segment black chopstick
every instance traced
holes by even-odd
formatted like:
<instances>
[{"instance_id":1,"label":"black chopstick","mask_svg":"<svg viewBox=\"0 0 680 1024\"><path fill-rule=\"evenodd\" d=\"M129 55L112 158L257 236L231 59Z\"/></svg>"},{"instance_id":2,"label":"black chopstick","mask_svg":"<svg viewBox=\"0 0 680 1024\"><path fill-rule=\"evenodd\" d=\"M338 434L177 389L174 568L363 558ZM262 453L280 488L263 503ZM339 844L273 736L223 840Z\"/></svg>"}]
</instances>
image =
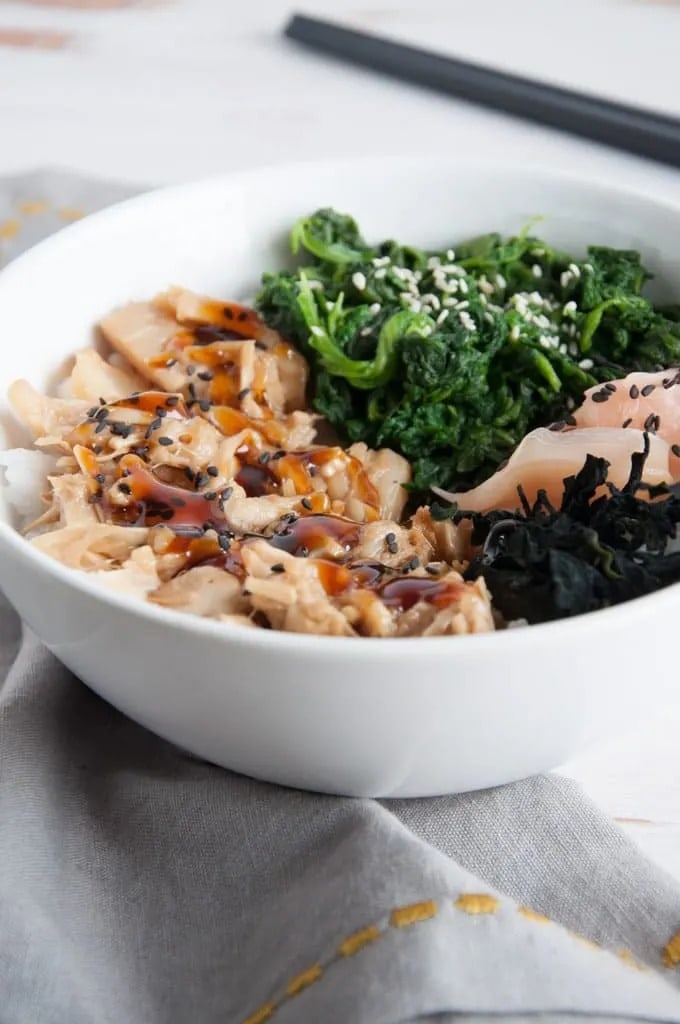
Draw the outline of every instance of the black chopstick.
<instances>
[{"instance_id":1,"label":"black chopstick","mask_svg":"<svg viewBox=\"0 0 680 1024\"><path fill-rule=\"evenodd\" d=\"M355 64L462 99L599 142L606 145L680 168L680 121L642 108L631 107L452 58L302 15L293 15L285 29L285 35L317 51L321 51Z\"/></svg>"}]
</instances>

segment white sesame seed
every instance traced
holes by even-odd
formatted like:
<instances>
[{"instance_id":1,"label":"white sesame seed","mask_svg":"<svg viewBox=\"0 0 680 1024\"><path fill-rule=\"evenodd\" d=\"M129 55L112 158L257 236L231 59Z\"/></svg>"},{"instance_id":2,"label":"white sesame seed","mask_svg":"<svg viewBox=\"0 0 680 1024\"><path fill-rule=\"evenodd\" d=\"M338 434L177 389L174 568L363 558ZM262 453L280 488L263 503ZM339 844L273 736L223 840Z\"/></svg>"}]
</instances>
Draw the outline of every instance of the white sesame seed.
<instances>
[{"instance_id":1,"label":"white sesame seed","mask_svg":"<svg viewBox=\"0 0 680 1024\"><path fill-rule=\"evenodd\" d=\"M328 300L327 300L325 304L326 308L327 311L330 312L334 309L335 305L334 301Z\"/></svg>"},{"instance_id":2,"label":"white sesame seed","mask_svg":"<svg viewBox=\"0 0 680 1024\"><path fill-rule=\"evenodd\" d=\"M448 249L446 253L446 257L449 262L449 263L453 263L455 259L455 251L452 249Z\"/></svg>"},{"instance_id":3,"label":"white sesame seed","mask_svg":"<svg viewBox=\"0 0 680 1024\"><path fill-rule=\"evenodd\" d=\"M470 315L467 311L462 311L458 314L460 320L462 324L467 330L472 331L476 331L476 325L474 321Z\"/></svg>"},{"instance_id":4,"label":"white sesame seed","mask_svg":"<svg viewBox=\"0 0 680 1024\"><path fill-rule=\"evenodd\" d=\"M463 301L459 301L456 308L459 310L465 310L469 309L470 304L469 301L465 300Z\"/></svg>"},{"instance_id":5,"label":"white sesame seed","mask_svg":"<svg viewBox=\"0 0 680 1024\"><path fill-rule=\"evenodd\" d=\"M590 273L594 273L594 269L591 263L584 263L583 266L583 270L584 270Z\"/></svg>"},{"instance_id":6,"label":"white sesame seed","mask_svg":"<svg viewBox=\"0 0 680 1024\"><path fill-rule=\"evenodd\" d=\"M484 318L488 323L492 324L494 323L494 319L493 314L485 310L484 314Z\"/></svg>"},{"instance_id":7,"label":"white sesame seed","mask_svg":"<svg viewBox=\"0 0 680 1024\"><path fill-rule=\"evenodd\" d=\"M570 271L574 278L579 279L581 275L580 268L574 263L570 263L568 267L569 271Z\"/></svg>"},{"instance_id":8,"label":"white sesame seed","mask_svg":"<svg viewBox=\"0 0 680 1024\"><path fill-rule=\"evenodd\" d=\"M548 349L552 347L549 339L545 336L540 336L539 343L544 349Z\"/></svg>"},{"instance_id":9,"label":"white sesame seed","mask_svg":"<svg viewBox=\"0 0 680 1024\"><path fill-rule=\"evenodd\" d=\"M374 316L378 314L381 310L381 305L378 301L374 303L369 306L369 312Z\"/></svg>"},{"instance_id":10,"label":"white sesame seed","mask_svg":"<svg viewBox=\"0 0 680 1024\"><path fill-rule=\"evenodd\" d=\"M562 288L567 288L573 279L573 275L568 271L563 271L560 276L560 284Z\"/></svg>"},{"instance_id":11,"label":"white sesame seed","mask_svg":"<svg viewBox=\"0 0 680 1024\"><path fill-rule=\"evenodd\" d=\"M359 332L361 337L365 337L371 334L373 330L369 327L366 328L364 328Z\"/></svg>"},{"instance_id":12,"label":"white sesame seed","mask_svg":"<svg viewBox=\"0 0 680 1024\"><path fill-rule=\"evenodd\" d=\"M579 354L579 349L577 344L572 340L568 345L568 351L570 356L575 357Z\"/></svg>"},{"instance_id":13,"label":"white sesame seed","mask_svg":"<svg viewBox=\"0 0 680 1024\"><path fill-rule=\"evenodd\" d=\"M484 294L488 296L493 295L495 290L494 286L489 282L485 276L481 276L478 281L478 287L480 291Z\"/></svg>"},{"instance_id":14,"label":"white sesame seed","mask_svg":"<svg viewBox=\"0 0 680 1024\"><path fill-rule=\"evenodd\" d=\"M433 256L428 259L427 264L428 269L433 271L440 266L441 262L440 258L437 256Z\"/></svg>"},{"instance_id":15,"label":"white sesame seed","mask_svg":"<svg viewBox=\"0 0 680 1024\"><path fill-rule=\"evenodd\" d=\"M421 281L423 276L421 271L417 270L413 272L413 276L414 280L418 283Z\"/></svg>"},{"instance_id":16,"label":"white sesame seed","mask_svg":"<svg viewBox=\"0 0 680 1024\"><path fill-rule=\"evenodd\" d=\"M452 297L448 298L444 298L442 301L442 305L446 308L452 308L457 306L457 300Z\"/></svg>"},{"instance_id":17,"label":"white sesame seed","mask_svg":"<svg viewBox=\"0 0 680 1024\"><path fill-rule=\"evenodd\" d=\"M372 260L373 265L378 268L387 267L391 261L389 256L385 256L381 257L377 257Z\"/></svg>"},{"instance_id":18,"label":"white sesame seed","mask_svg":"<svg viewBox=\"0 0 680 1024\"><path fill-rule=\"evenodd\" d=\"M352 275L352 283L359 291L363 291L366 287L366 277L362 272L358 271Z\"/></svg>"},{"instance_id":19,"label":"white sesame seed","mask_svg":"<svg viewBox=\"0 0 680 1024\"><path fill-rule=\"evenodd\" d=\"M449 309L443 309L439 314L436 321L438 325L443 323L448 317L450 312Z\"/></svg>"},{"instance_id":20,"label":"white sesame seed","mask_svg":"<svg viewBox=\"0 0 680 1024\"><path fill-rule=\"evenodd\" d=\"M575 407L575 401L572 397L568 396L566 400L566 406L569 411L573 410Z\"/></svg>"},{"instance_id":21,"label":"white sesame seed","mask_svg":"<svg viewBox=\"0 0 680 1024\"><path fill-rule=\"evenodd\" d=\"M379 268L381 269L376 270L375 275L374 275L376 279L384 279L386 275L386 269L383 267Z\"/></svg>"},{"instance_id":22,"label":"white sesame seed","mask_svg":"<svg viewBox=\"0 0 680 1024\"><path fill-rule=\"evenodd\" d=\"M577 305L574 300L570 300L564 305L563 310L563 314L566 316L570 316L576 313L577 309Z\"/></svg>"},{"instance_id":23,"label":"white sesame seed","mask_svg":"<svg viewBox=\"0 0 680 1024\"><path fill-rule=\"evenodd\" d=\"M507 286L507 282L502 274L498 273L495 277L496 284L499 289L504 290Z\"/></svg>"},{"instance_id":24,"label":"white sesame seed","mask_svg":"<svg viewBox=\"0 0 680 1024\"><path fill-rule=\"evenodd\" d=\"M519 325L514 325L510 332L510 336L511 340L515 341L519 340L520 336L520 330Z\"/></svg>"},{"instance_id":25,"label":"white sesame seed","mask_svg":"<svg viewBox=\"0 0 680 1024\"><path fill-rule=\"evenodd\" d=\"M315 279L307 280L307 285L311 290L315 290L322 289L323 287L322 283Z\"/></svg>"},{"instance_id":26,"label":"white sesame seed","mask_svg":"<svg viewBox=\"0 0 680 1024\"><path fill-rule=\"evenodd\" d=\"M559 351L561 355L567 355L568 353L568 349L566 344L564 343L563 343L559 345Z\"/></svg>"},{"instance_id":27,"label":"white sesame seed","mask_svg":"<svg viewBox=\"0 0 680 1024\"><path fill-rule=\"evenodd\" d=\"M464 279L460 279L458 283L460 292L465 295L467 295L469 291L468 284Z\"/></svg>"},{"instance_id":28,"label":"white sesame seed","mask_svg":"<svg viewBox=\"0 0 680 1024\"><path fill-rule=\"evenodd\" d=\"M578 363L579 368L585 370L589 370L593 368L594 364L592 359L586 358Z\"/></svg>"},{"instance_id":29,"label":"white sesame seed","mask_svg":"<svg viewBox=\"0 0 680 1024\"><path fill-rule=\"evenodd\" d=\"M571 324L569 327L569 335L574 338L577 334L577 328L576 324Z\"/></svg>"},{"instance_id":30,"label":"white sesame seed","mask_svg":"<svg viewBox=\"0 0 680 1024\"><path fill-rule=\"evenodd\" d=\"M533 264L531 270L532 268L532 273L534 277L539 278L542 276L542 267L538 264Z\"/></svg>"}]
</instances>

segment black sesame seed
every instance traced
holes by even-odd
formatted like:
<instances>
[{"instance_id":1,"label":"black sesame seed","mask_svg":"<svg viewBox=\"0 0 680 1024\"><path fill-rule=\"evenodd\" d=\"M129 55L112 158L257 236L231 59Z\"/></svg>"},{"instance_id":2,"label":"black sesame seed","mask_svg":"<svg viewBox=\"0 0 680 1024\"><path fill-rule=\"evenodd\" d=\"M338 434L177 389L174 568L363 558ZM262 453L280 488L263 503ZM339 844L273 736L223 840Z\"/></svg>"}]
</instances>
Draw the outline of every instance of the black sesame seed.
<instances>
[{"instance_id":1,"label":"black sesame seed","mask_svg":"<svg viewBox=\"0 0 680 1024\"><path fill-rule=\"evenodd\" d=\"M164 509L159 513L161 518L165 521L171 520L174 516L173 510L168 508L169 509Z\"/></svg>"},{"instance_id":2,"label":"black sesame seed","mask_svg":"<svg viewBox=\"0 0 680 1024\"><path fill-rule=\"evenodd\" d=\"M437 576L440 575L440 569L435 565L431 565L429 564L425 566L425 571L431 575Z\"/></svg>"},{"instance_id":3,"label":"black sesame seed","mask_svg":"<svg viewBox=\"0 0 680 1024\"><path fill-rule=\"evenodd\" d=\"M187 375L192 376L195 372L195 366L192 364L188 364L186 367L186 371Z\"/></svg>"},{"instance_id":4,"label":"black sesame seed","mask_svg":"<svg viewBox=\"0 0 680 1024\"><path fill-rule=\"evenodd\" d=\"M119 482L118 487L121 493L127 495L131 494L131 486L124 482Z\"/></svg>"},{"instance_id":5,"label":"black sesame seed","mask_svg":"<svg viewBox=\"0 0 680 1024\"><path fill-rule=\"evenodd\" d=\"M655 389L655 384L648 384L642 388L641 393L643 397L648 397Z\"/></svg>"},{"instance_id":6,"label":"black sesame seed","mask_svg":"<svg viewBox=\"0 0 680 1024\"><path fill-rule=\"evenodd\" d=\"M652 432L654 429L655 423L657 418L654 414L650 414L645 421L643 426L645 431Z\"/></svg>"},{"instance_id":7,"label":"black sesame seed","mask_svg":"<svg viewBox=\"0 0 680 1024\"><path fill-rule=\"evenodd\" d=\"M592 395L592 401L596 403L602 403L608 401L609 397L609 392L602 390Z\"/></svg>"},{"instance_id":8,"label":"black sesame seed","mask_svg":"<svg viewBox=\"0 0 680 1024\"><path fill-rule=\"evenodd\" d=\"M98 444L96 444L92 446L92 450L94 454L99 454L103 451L103 446Z\"/></svg>"},{"instance_id":9,"label":"black sesame seed","mask_svg":"<svg viewBox=\"0 0 680 1024\"><path fill-rule=\"evenodd\" d=\"M566 425L564 420L560 420L550 424L548 430L556 432L563 430Z\"/></svg>"},{"instance_id":10,"label":"black sesame seed","mask_svg":"<svg viewBox=\"0 0 680 1024\"><path fill-rule=\"evenodd\" d=\"M167 436L160 436L158 439L158 443L163 446L168 446L174 443L172 438Z\"/></svg>"},{"instance_id":11,"label":"black sesame seed","mask_svg":"<svg viewBox=\"0 0 680 1024\"><path fill-rule=\"evenodd\" d=\"M167 416L167 409L163 406L156 406L155 411L158 417L163 418Z\"/></svg>"},{"instance_id":12,"label":"black sesame seed","mask_svg":"<svg viewBox=\"0 0 680 1024\"><path fill-rule=\"evenodd\" d=\"M98 400L100 405L103 406L106 404L106 400L102 397L100 396Z\"/></svg>"},{"instance_id":13,"label":"black sesame seed","mask_svg":"<svg viewBox=\"0 0 680 1024\"><path fill-rule=\"evenodd\" d=\"M224 307L224 315L227 319L231 320L235 317L234 316L233 310L229 307Z\"/></svg>"},{"instance_id":14,"label":"black sesame seed","mask_svg":"<svg viewBox=\"0 0 680 1024\"><path fill-rule=\"evenodd\" d=\"M577 424L576 418L569 412L564 418L566 426L576 426Z\"/></svg>"},{"instance_id":15,"label":"black sesame seed","mask_svg":"<svg viewBox=\"0 0 680 1024\"><path fill-rule=\"evenodd\" d=\"M171 504L176 508L186 507L186 502L184 499L177 497L173 497L171 500Z\"/></svg>"},{"instance_id":16,"label":"black sesame seed","mask_svg":"<svg viewBox=\"0 0 680 1024\"><path fill-rule=\"evenodd\" d=\"M309 553L309 549L304 545L299 548L298 553L299 557L308 557Z\"/></svg>"},{"instance_id":17,"label":"black sesame seed","mask_svg":"<svg viewBox=\"0 0 680 1024\"><path fill-rule=\"evenodd\" d=\"M171 408L177 406L179 403L180 399L179 395L170 395L166 400L166 406Z\"/></svg>"},{"instance_id":18,"label":"black sesame seed","mask_svg":"<svg viewBox=\"0 0 680 1024\"><path fill-rule=\"evenodd\" d=\"M680 445L676 444L672 444L671 448L672 453L677 457L680 457Z\"/></svg>"},{"instance_id":19,"label":"black sesame seed","mask_svg":"<svg viewBox=\"0 0 680 1024\"><path fill-rule=\"evenodd\" d=\"M271 455L271 459L275 461L285 456L286 452L284 450L280 449L279 449Z\"/></svg>"},{"instance_id":20,"label":"black sesame seed","mask_svg":"<svg viewBox=\"0 0 680 1024\"><path fill-rule=\"evenodd\" d=\"M249 394L251 389L249 387L245 387L238 392L237 397L238 400L241 401Z\"/></svg>"},{"instance_id":21,"label":"black sesame seed","mask_svg":"<svg viewBox=\"0 0 680 1024\"><path fill-rule=\"evenodd\" d=\"M113 434L124 438L128 437L132 430L132 426L130 425L118 422L114 422L108 421Z\"/></svg>"},{"instance_id":22,"label":"black sesame seed","mask_svg":"<svg viewBox=\"0 0 680 1024\"><path fill-rule=\"evenodd\" d=\"M314 478L317 474L318 471L317 468L314 464L310 464L308 467L308 472L310 476L310 477Z\"/></svg>"},{"instance_id":23,"label":"black sesame seed","mask_svg":"<svg viewBox=\"0 0 680 1024\"><path fill-rule=\"evenodd\" d=\"M251 592L247 589L245 587L242 591L242 595L243 597L247 597L251 596Z\"/></svg>"},{"instance_id":24,"label":"black sesame seed","mask_svg":"<svg viewBox=\"0 0 680 1024\"><path fill-rule=\"evenodd\" d=\"M657 414L655 417L655 421L654 426L653 428L655 432L658 432L660 428L661 424L660 416Z\"/></svg>"},{"instance_id":25,"label":"black sesame seed","mask_svg":"<svg viewBox=\"0 0 680 1024\"><path fill-rule=\"evenodd\" d=\"M195 487L198 491L209 482L209 478L207 474L200 471L196 473L194 481Z\"/></svg>"},{"instance_id":26,"label":"black sesame seed","mask_svg":"<svg viewBox=\"0 0 680 1024\"><path fill-rule=\"evenodd\" d=\"M96 417L95 416L98 411L98 408L99 407L95 406L88 410L87 414L88 418L91 418Z\"/></svg>"},{"instance_id":27,"label":"black sesame seed","mask_svg":"<svg viewBox=\"0 0 680 1024\"><path fill-rule=\"evenodd\" d=\"M301 503L302 507L309 511L311 511L313 507L311 501L307 497L301 498Z\"/></svg>"},{"instance_id":28,"label":"black sesame seed","mask_svg":"<svg viewBox=\"0 0 680 1024\"><path fill-rule=\"evenodd\" d=\"M275 573L280 573L285 572L285 566L281 563L276 563L271 566L271 571Z\"/></svg>"},{"instance_id":29,"label":"black sesame seed","mask_svg":"<svg viewBox=\"0 0 680 1024\"><path fill-rule=\"evenodd\" d=\"M192 399L196 399L196 388L194 382L189 382L188 386L188 390L189 394Z\"/></svg>"},{"instance_id":30,"label":"black sesame seed","mask_svg":"<svg viewBox=\"0 0 680 1024\"><path fill-rule=\"evenodd\" d=\"M420 566L420 562L419 558L415 555L408 564L408 568L411 570L415 570Z\"/></svg>"},{"instance_id":31,"label":"black sesame seed","mask_svg":"<svg viewBox=\"0 0 680 1024\"><path fill-rule=\"evenodd\" d=\"M217 496L217 491L205 491L203 497L208 501L212 501L216 500Z\"/></svg>"},{"instance_id":32,"label":"black sesame seed","mask_svg":"<svg viewBox=\"0 0 680 1024\"><path fill-rule=\"evenodd\" d=\"M177 361L177 359L175 358L171 358L166 361L165 366L166 368L170 368L176 365Z\"/></svg>"},{"instance_id":33,"label":"black sesame seed","mask_svg":"<svg viewBox=\"0 0 680 1024\"><path fill-rule=\"evenodd\" d=\"M269 461L271 457L269 451L263 451L258 458L258 462L263 465L266 465Z\"/></svg>"},{"instance_id":34,"label":"black sesame seed","mask_svg":"<svg viewBox=\"0 0 680 1024\"><path fill-rule=\"evenodd\" d=\"M201 399L198 403L200 410L204 412L208 412L211 408L211 404L209 400Z\"/></svg>"},{"instance_id":35,"label":"black sesame seed","mask_svg":"<svg viewBox=\"0 0 680 1024\"><path fill-rule=\"evenodd\" d=\"M217 477L219 475L219 471L218 467L213 465L206 466L206 472L209 476L213 477Z\"/></svg>"},{"instance_id":36,"label":"black sesame seed","mask_svg":"<svg viewBox=\"0 0 680 1024\"><path fill-rule=\"evenodd\" d=\"M185 475L190 482L193 482L195 478L195 474L193 470L189 467L185 467L184 472Z\"/></svg>"},{"instance_id":37,"label":"black sesame seed","mask_svg":"<svg viewBox=\"0 0 680 1024\"><path fill-rule=\"evenodd\" d=\"M88 504L95 504L101 502L101 495L98 493L94 493L88 496Z\"/></svg>"},{"instance_id":38,"label":"black sesame seed","mask_svg":"<svg viewBox=\"0 0 680 1024\"><path fill-rule=\"evenodd\" d=\"M613 394L616 390L616 385L612 382L606 382L604 385L605 390Z\"/></svg>"},{"instance_id":39,"label":"black sesame seed","mask_svg":"<svg viewBox=\"0 0 680 1024\"><path fill-rule=\"evenodd\" d=\"M246 311L242 311L242 312L238 314L237 319L238 321L243 322L247 320L249 316L248 312Z\"/></svg>"},{"instance_id":40,"label":"black sesame seed","mask_svg":"<svg viewBox=\"0 0 680 1024\"><path fill-rule=\"evenodd\" d=\"M233 492L233 486L229 486L221 491L220 496L222 500L226 502L232 496Z\"/></svg>"},{"instance_id":41,"label":"black sesame seed","mask_svg":"<svg viewBox=\"0 0 680 1024\"><path fill-rule=\"evenodd\" d=\"M629 427L632 422L632 418L628 418L623 422L622 427L624 429L628 427Z\"/></svg>"},{"instance_id":42,"label":"black sesame seed","mask_svg":"<svg viewBox=\"0 0 680 1024\"><path fill-rule=\"evenodd\" d=\"M639 388L634 383L629 390L629 397L632 399L637 399L639 396Z\"/></svg>"},{"instance_id":43,"label":"black sesame seed","mask_svg":"<svg viewBox=\"0 0 680 1024\"><path fill-rule=\"evenodd\" d=\"M105 483L106 479L105 475L102 473L98 473L95 477L96 482L101 485Z\"/></svg>"},{"instance_id":44,"label":"black sesame seed","mask_svg":"<svg viewBox=\"0 0 680 1024\"><path fill-rule=\"evenodd\" d=\"M200 380L208 382L212 381L214 376L212 372L208 370L199 372L197 375Z\"/></svg>"},{"instance_id":45,"label":"black sesame seed","mask_svg":"<svg viewBox=\"0 0 680 1024\"><path fill-rule=\"evenodd\" d=\"M105 407L101 407L97 409L94 415L95 419L100 421L106 418L109 414L109 410Z\"/></svg>"},{"instance_id":46,"label":"black sesame seed","mask_svg":"<svg viewBox=\"0 0 680 1024\"><path fill-rule=\"evenodd\" d=\"M255 341L255 348L259 350L267 350L267 345L260 341Z\"/></svg>"},{"instance_id":47,"label":"black sesame seed","mask_svg":"<svg viewBox=\"0 0 680 1024\"><path fill-rule=\"evenodd\" d=\"M220 533L218 536L218 543L221 549L225 551L229 550L231 544L231 540L226 534Z\"/></svg>"},{"instance_id":48,"label":"black sesame seed","mask_svg":"<svg viewBox=\"0 0 680 1024\"><path fill-rule=\"evenodd\" d=\"M206 532L212 529L214 529L214 524L212 521L208 520L209 521L205 521L202 525L202 529Z\"/></svg>"},{"instance_id":49,"label":"black sesame seed","mask_svg":"<svg viewBox=\"0 0 680 1024\"><path fill-rule=\"evenodd\" d=\"M95 429L95 433L97 434L104 430L107 425L105 420L103 419L101 420L100 420Z\"/></svg>"}]
</instances>

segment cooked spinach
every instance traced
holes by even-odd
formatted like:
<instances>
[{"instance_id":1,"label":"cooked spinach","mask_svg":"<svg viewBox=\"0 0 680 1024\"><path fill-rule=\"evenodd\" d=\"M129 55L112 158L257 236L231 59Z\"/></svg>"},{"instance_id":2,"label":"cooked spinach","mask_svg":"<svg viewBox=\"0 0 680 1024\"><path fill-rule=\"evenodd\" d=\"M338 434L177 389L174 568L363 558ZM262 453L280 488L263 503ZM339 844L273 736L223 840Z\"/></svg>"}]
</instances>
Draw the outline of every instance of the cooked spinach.
<instances>
[{"instance_id":1,"label":"cooked spinach","mask_svg":"<svg viewBox=\"0 0 680 1024\"><path fill-rule=\"evenodd\" d=\"M352 217L324 208L295 224L290 243L300 262L296 270L265 274L257 303L263 318L306 352L312 367L312 401L347 441L365 440L371 446L389 446L403 453L413 464L415 490L425 491L433 484L454 490L487 477L533 427L564 415L590 386L635 370L647 371L680 363L680 317L677 308L657 309L640 293L648 276L638 253L591 245L582 261L556 250L526 230L509 239L493 233L464 242L452 250L432 252L390 241L369 246Z\"/></svg>"},{"instance_id":2,"label":"cooked spinach","mask_svg":"<svg viewBox=\"0 0 680 1024\"><path fill-rule=\"evenodd\" d=\"M565 617L614 605L651 592L680 580L680 551L667 553L668 542L675 537L680 517L680 488L662 486L651 489L640 481L649 449L649 440L645 434L645 451L632 455L629 482L620 490L607 481L608 461L588 455L580 473L566 479L560 508L553 508L543 491L531 506L519 488L522 512L495 511L485 514L458 511L455 506L433 506L434 517L473 521L472 545L478 549L465 574L470 580L483 576L493 596L494 604L507 621L525 618L530 624Z\"/></svg>"}]
</instances>

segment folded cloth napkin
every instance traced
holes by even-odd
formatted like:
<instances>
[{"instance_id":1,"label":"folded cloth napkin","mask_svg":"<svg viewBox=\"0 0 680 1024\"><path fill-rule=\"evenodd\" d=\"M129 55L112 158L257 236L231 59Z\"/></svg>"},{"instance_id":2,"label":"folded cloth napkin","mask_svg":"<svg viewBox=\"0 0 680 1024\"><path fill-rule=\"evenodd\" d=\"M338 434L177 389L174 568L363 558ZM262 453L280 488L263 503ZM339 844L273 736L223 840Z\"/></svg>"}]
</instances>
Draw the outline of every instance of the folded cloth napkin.
<instances>
[{"instance_id":1,"label":"folded cloth napkin","mask_svg":"<svg viewBox=\"0 0 680 1024\"><path fill-rule=\"evenodd\" d=\"M392 1024L421 1021L568 1021L579 1015L595 1020L680 1021L680 885L656 868L569 782L551 775L480 793L444 798L383 802L329 797L277 788L201 763L140 728L97 698L44 648L3 601L0 605L0 1019L3 1024L219 1024ZM53 172L0 182L0 244L7 259L63 221L122 196L126 190Z\"/></svg>"}]
</instances>

